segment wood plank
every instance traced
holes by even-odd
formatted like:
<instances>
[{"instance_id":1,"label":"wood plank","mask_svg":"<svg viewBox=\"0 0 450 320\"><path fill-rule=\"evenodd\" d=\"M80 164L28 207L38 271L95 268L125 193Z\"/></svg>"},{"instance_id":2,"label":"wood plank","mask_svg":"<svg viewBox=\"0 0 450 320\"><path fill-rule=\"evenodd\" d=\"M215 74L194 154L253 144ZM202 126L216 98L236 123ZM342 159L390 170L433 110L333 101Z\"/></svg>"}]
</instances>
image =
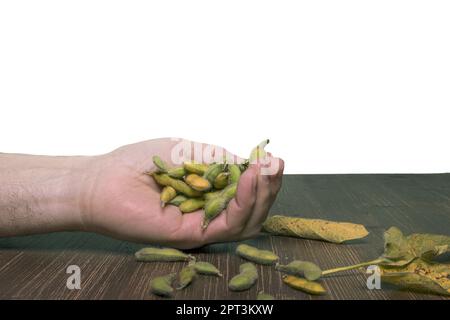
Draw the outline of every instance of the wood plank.
<instances>
[{"instance_id":1,"label":"wood plank","mask_svg":"<svg viewBox=\"0 0 450 320\"><path fill-rule=\"evenodd\" d=\"M298 259L313 261L320 265L323 269L365 261L377 257L383 250L382 231L391 226L399 226L405 233L424 232L449 234L450 220L450 174L420 175L286 175L278 198L270 213L353 222L365 224L370 232L368 238L343 245L284 237L261 235L245 242L257 247L272 250L279 254L282 262ZM134 261L133 253L144 245L120 241L99 235L79 232L50 234L0 239L0 299L159 299L149 294L149 280L156 276L178 271L183 267L184 263L139 263ZM239 265L244 261L233 253L237 243L211 245L191 251L200 260L212 262L224 272L224 278L201 276L192 285L176 294L176 299L255 299L257 292L262 290L273 295L278 299L446 299L438 296L400 291L392 287L383 286L383 290L368 290L366 286L366 275L361 271L351 271L325 279L323 283L330 293L326 296L314 297L294 290L283 285L279 272L268 266L258 266L260 275L257 285L248 291L239 293L228 291L227 284L230 278L238 272ZM73 264L80 266L82 273L81 290L70 290L66 288L66 267Z\"/></svg>"}]
</instances>

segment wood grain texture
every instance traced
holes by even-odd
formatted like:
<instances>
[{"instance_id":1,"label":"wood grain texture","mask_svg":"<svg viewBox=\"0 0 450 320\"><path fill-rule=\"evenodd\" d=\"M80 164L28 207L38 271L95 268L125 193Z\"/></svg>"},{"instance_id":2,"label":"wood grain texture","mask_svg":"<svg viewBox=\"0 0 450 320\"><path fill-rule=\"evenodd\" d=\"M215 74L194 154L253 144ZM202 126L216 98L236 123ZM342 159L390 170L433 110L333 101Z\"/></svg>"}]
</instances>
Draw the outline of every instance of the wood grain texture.
<instances>
[{"instance_id":1,"label":"wood grain texture","mask_svg":"<svg viewBox=\"0 0 450 320\"><path fill-rule=\"evenodd\" d=\"M270 213L353 222L364 224L370 232L367 238L343 245L262 234L246 243L277 252L283 262L299 259L315 262L324 269L356 263L378 257L383 250L382 232L388 227L397 226L406 233L419 232L450 234L450 174L419 175L286 175L278 198ZM149 292L149 280L156 276L179 271L185 263L139 263L134 260L133 253L144 245L120 241L94 234L73 232L0 239L0 299L156 299ZM208 246L191 252L200 260L212 262L223 272L224 278L201 276L189 287L176 293L176 299L254 299L260 290L273 295L278 299L445 299L437 296L400 291L384 284L382 290L368 290L366 286L366 275L360 269L325 278L322 282L329 292L327 296L315 297L295 291L283 284L279 273L269 266L258 266L259 278L257 285L248 291L239 293L230 292L227 287L228 280L237 273L242 260L233 253L237 243L227 243ZM78 265L82 272L81 290L70 290L66 288L66 267L73 264Z\"/></svg>"}]
</instances>

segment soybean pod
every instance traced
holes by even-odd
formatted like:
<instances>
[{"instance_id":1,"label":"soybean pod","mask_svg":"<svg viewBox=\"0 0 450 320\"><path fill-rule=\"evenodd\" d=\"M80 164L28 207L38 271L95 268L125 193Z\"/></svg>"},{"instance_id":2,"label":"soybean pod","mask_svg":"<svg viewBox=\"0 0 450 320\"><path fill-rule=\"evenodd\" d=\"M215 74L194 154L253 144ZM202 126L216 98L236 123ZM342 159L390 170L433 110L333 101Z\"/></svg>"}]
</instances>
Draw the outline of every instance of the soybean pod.
<instances>
[{"instance_id":1,"label":"soybean pod","mask_svg":"<svg viewBox=\"0 0 450 320\"><path fill-rule=\"evenodd\" d=\"M257 300L275 300L275 299L272 295L265 293L262 291L260 291L257 296Z\"/></svg>"},{"instance_id":2,"label":"soybean pod","mask_svg":"<svg viewBox=\"0 0 450 320\"><path fill-rule=\"evenodd\" d=\"M218 191L211 191L206 193L205 192L203 196L206 201L210 200L220 195L221 194L221 190L216 190Z\"/></svg>"},{"instance_id":3,"label":"soybean pod","mask_svg":"<svg viewBox=\"0 0 450 320\"><path fill-rule=\"evenodd\" d=\"M320 278L322 274L322 270L315 264L311 262L305 261L295 260L286 265L276 264L275 269L281 272L287 273L295 276L304 277L308 280L312 281L316 280Z\"/></svg>"},{"instance_id":4,"label":"soybean pod","mask_svg":"<svg viewBox=\"0 0 450 320\"><path fill-rule=\"evenodd\" d=\"M290 275L287 275L282 278L284 283L293 288L310 294L317 295L321 295L326 293L326 291L322 285L320 283L316 282Z\"/></svg>"},{"instance_id":5,"label":"soybean pod","mask_svg":"<svg viewBox=\"0 0 450 320\"><path fill-rule=\"evenodd\" d=\"M229 182L230 184L234 183L238 183L241 175L241 169L238 164L236 164L229 165L229 169L228 167L229 173Z\"/></svg>"},{"instance_id":6,"label":"soybean pod","mask_svg":"<svg viewBox=\"0 0 450 320\"><path fill-rule=\"evenodd\" d=\"M203 175L207 170L208 169L208 165L206 164L194 162L189 161L191 162L184 162L183 165L184 169L188 172L190 173L194 173L199 175Z\"/></svg>"},{"instance_id":7,"label":"soybean pod","mask_svg":"<svg viewBox=\"0 0 450 320\"><path fill-rule=\"evenodd\" d=\"M205 202L203 199L199 198L191 198L193 199L189 199L183 202L179 205L179 209L184 213L190 213L200 209L204 206Z\"/></svg>"},{"instance_id":8,"label":"soybean pod","mask_svg":"<svg viewBox=\"0 0 450 320\"><path fill-rule=\"evenodd\" d=\"M204 218L202 224L202 229L206 229L210 222L222 212L226 208L228 204L236 194L237 187L236 183L228 186L224 189L222 191L218 196L206 201L204 209Z\"/></svg>"},{"instance_id":9,"label":"soybean pod","mask_svg":"<svg viewBox=\"0 0 450 320\"><path fill-rule=\"evenodd\" d=\"M152 157L152 159L154 164L157 168L159 172L163 172L163 173L167 172L168 167L167 164L158 156L156 155Z\"/></svg>"},{"instance_id":10,"label":"soybean pod","mask_svg":"<svg viewBox=\"0 0 450 320\"><path fill-rule=\"evenodd\" d=\"M172 288L172 284L174 281L176 277L176 273L171 273L171 274L154 278L150 282L150 288L151 292L159 296L168 297L172 297L173 295L174 289Z\"/></svg>"},{"instance_id":11,"label":"soybean pod","mask_svg":"<svg viewBox=\"0 0 450 320\"><path fill-rule=\"evenodd\" d=\"M218 175L222 172L225 166L224 164L217 163L215 164L211 164L206 171L203 176L203 177L209 181L211 185L214 184L214 181Z\"/></svg>"},{"instance_id":12,"label":"soybean pod","mask_svg":"<svg viewBox=\"0 0 450 320\"><path fill-rule=\"evenodd\" d=\"M171 248L163 248L147 247L141 249L135 253L135 257L137 261L150 262L168 262L185 261L189 261L196 259L191 255L186 254L179 250Z\"/></svg>"},{"instance_id":13,"label":"soybean pod","mask_svg":"<svg viewBox=\"0 0 450 320\"><path fill-rule=\"evenodd\" d=\"M279 260L278 256L272 252L267 250L261 250L251 246L245 244L241 244L237 247L236 251L237 255L241 256L243 258L259 264L267 265L271 265L275 263L275 262Z\"/></svg>"},{"instance_id":14,"label":"soybean pod","mask_svg":"<svg viewBox=\"0 0 450 320\"><path fill-rule=\"evenodd\" d=\"M182 195L177 195L177 196L168 202L168 204L169 204L173 205L178 206L185 201L189 199L186 196Z\"/></svg>"},{"instance_id":15,"label":"soybean pod","mask_svg":"<svg viewBox=\"0 0 450 320\"><path fill-rule=\"evenodd\" d=\"M243 263L239 269L240 273L232 278L229 283L230 290L235 291L243 291L248 289L252 287L256 282L258 277L258 273L256 267L253 263Z\"/></svg>"},{"instance_id":16,"label":"soybean pod","mask_svg":"<svg viewBox=\"0 0 450 320\"><path fill-rule=\"evenodd\" d=\"M182 167L176 167L174 168L168 169L167 172L168 175L173 178L179 179L183 178L183 177L186 173L184 168Z\"/></svg>"},{"instance_id":17,"label":"soybean pod","mask_svg":"<svg viewBox=\"0 0 450 320\"><path fill-rule=\"evenodd\" d=\"M191 264L195 269L198 274L207 275L212 275L222 277L222 274L219 269L212 264L207 262L202 261L198 261L196 262L192 262Z\"/></svg>"},{"instance_id":18,"label":"soybean pod","mask_svg":"<svg viewBox=\"0 0 450 320\"><path fill-rule=\"evenodd\" d=\"M205 192L203 191L207 191L212 188L211 187L211 183L206 179L196 174L190 174L185 177L185 181L189 186L195 190Z\"/></svg>"},{"instance_id":19,"label":"soybean pod","mask_svg":"<svg viewBox=\"0 0 450 320\"><path fill-rule=\"evenodd\" d=\"M178 285L177 289L179 290L184 288L191 284L194 279L196 275L196 272L194 267L190 265L188 265L181 270L178 276Z\"/></svg>"},{"instance_id":20,"label":"soybean pod","mask_svg":"<svg viewBox=\"0 0 450 320\"><path fill-rule=\"evenodd\" d=\"M175 189L174 188L170 186L167 186L163 188L160 195L161 207L163 207L169 202L176 197L177 193Z\"/></svg>"},{"instance_id":21,"label":"soybean pod","mask_svg":"<svg viewBox=\"0 0 450 320\"><path fill-rule=\"evenodd\" d=\"M269 139L265 139L267 140L263 140L258 146L253 149L250 155L249 160L250 163L255 163L266 157L267 153L264 149L267 144L269 143Z\"/></svg>"},{"instance_id":22,"label":"soybean pod","mask_svg":"<svg viewBox=\"0 0 450 320\"><path fill-rule=\"evenodd\" d=\"M229 179L228 178L230 174L229 172L220 172L215 179L213 184L215 189L221 189L225 188L228 184Z\"/></svg>"},{"instance_id":23,"label":"soybean pod","mask_svg":"<svg viewBox=\"0 0 450 320\"><path fill-rule=\"evenodd\" d=\"M202 196L201 192L193 189L183 181L175 179L171 177L167 174L161 173L152 173L151 175L158 184L162 186L170 186L176 190L176 191L185 195L189 197L193 197L193 198Z\"/></svg>"}]
</instances>

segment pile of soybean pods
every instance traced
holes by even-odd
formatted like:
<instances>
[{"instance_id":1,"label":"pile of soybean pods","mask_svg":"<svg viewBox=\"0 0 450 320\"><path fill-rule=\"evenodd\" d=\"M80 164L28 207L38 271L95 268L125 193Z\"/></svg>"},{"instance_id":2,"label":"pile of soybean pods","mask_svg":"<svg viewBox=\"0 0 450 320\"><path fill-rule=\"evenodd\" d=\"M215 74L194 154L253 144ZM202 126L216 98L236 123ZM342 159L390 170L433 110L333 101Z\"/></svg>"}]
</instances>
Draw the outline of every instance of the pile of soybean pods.
<instances>
[{"instance_id":1,"label":"pile of soybean pods","mask_svg":"<svg viewBox=\"0 0 450 320\"><path fill-rule=\"evenodd\" d=\"M160 196L161 206L172 205L177 206L182 213L190 213L202 209L204 210L204 217L201 228L206 229L209 223L221 213L227 206L230 201L235 197L239 180L241 175L248 167L249 163L254 163L259 159L263 158L267 155L263 148L269 143L269 140L265 140L256 147L251 152L249 159L240 164L215 163L209 164L199 163L191 161L184 162L182 166L170 168L159 156L153 156L153 162L158 170L148 173L162 188Z\"/></svg>"}]
</instances>

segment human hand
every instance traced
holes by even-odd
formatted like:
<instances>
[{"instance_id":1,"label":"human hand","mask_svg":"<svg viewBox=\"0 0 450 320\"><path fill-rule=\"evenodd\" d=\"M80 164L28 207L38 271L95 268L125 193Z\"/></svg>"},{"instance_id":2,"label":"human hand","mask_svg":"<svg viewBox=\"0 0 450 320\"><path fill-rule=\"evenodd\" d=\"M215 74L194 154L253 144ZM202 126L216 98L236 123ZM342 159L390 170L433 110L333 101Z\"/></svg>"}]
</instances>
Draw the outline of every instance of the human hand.
<instances>
[{"instance_id":1,"label":"human hand","mask_svg":"<svg viewBox=\"0 0 450 320\"><path fill-rule=\"evenodd\" d=\"M179 248L189 248L198 247L209 243L231 241L248 238L257 235L281 186L284 164L282 160L269 156L271 161L279 161L277 170L271 175L262 175L260 164L251 165L242 175L239 183L236 196L229 204L226 210L210 223L206 230L202 230L201 225L203 217L203 210L183 215L177 207L169 205L161 209L159 196L161 189L147 173L156 170L151 160L153 155L158 155L168 163L173 165L171 158L172 149L180 142L173 139L156 139L125 146L104 155L96 157L90 163L85 180L85 186L82 197L83 209L82 221L86 230L97 232L126 240L161 244ZM221 150L205 144L201 144L201 150Z\"/></svg>"}]
</instances>

